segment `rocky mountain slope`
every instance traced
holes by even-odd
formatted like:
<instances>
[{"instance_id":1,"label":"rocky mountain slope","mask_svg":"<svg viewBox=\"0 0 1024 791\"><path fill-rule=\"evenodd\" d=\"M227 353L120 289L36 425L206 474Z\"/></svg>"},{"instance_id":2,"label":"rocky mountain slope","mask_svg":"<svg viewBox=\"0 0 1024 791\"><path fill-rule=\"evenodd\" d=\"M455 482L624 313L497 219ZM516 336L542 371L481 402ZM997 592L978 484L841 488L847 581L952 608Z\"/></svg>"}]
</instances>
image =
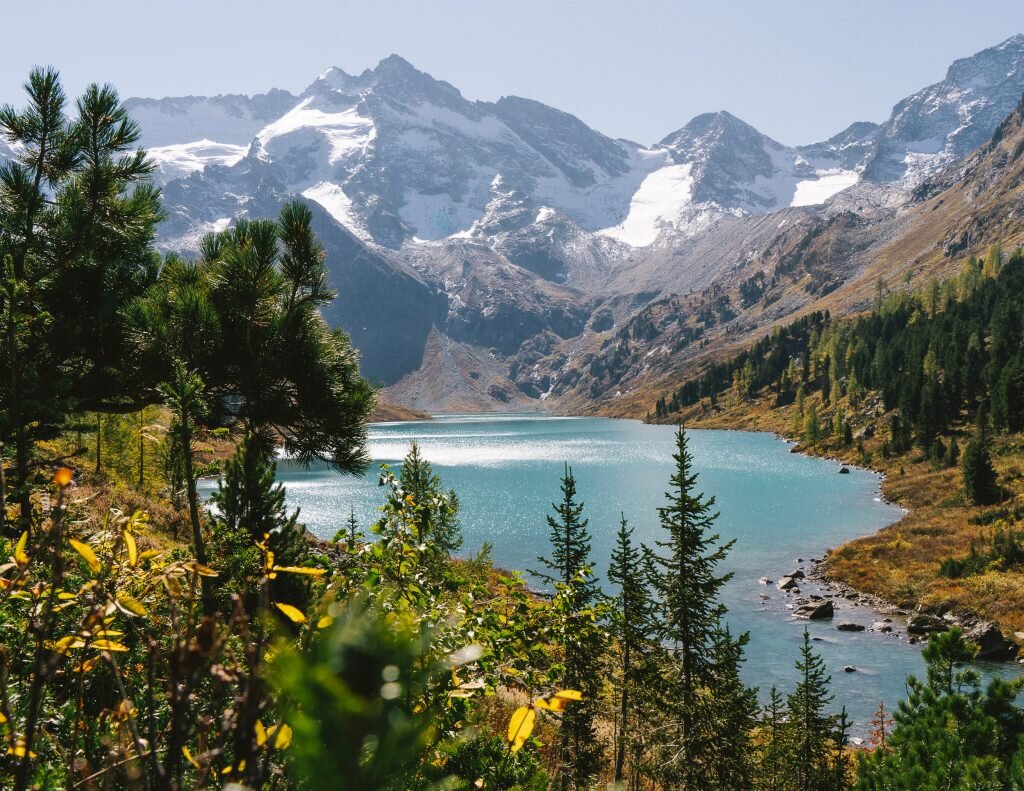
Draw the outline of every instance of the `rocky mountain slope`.
<instances>
[{"instance_id":1,"label":"rocky mountain slope","mask_svg":"<svg viewBox=\"0 0 1024 791\"><path fill-rule=\"evenodd\" d=\"M203 234L227 227L235 216L273 216L283 201L299 197L313 205L339 299L327 318L348 330L362 350L365 372L388 387L390 398L428 409L579 408L608 399L618 400L707 350L738 339L842 289L866 271L881 240L896 236L939 173L990 137L1024 91L1024 35L952 64L945 79L902 101L884 123L859 122L821 143L795 147L776 142L727 112L704 113L654 144L609 139L569 114L528 99L507 96L495 102L468 101L454 88L393 55L357 76L329 68L298 95L277 89L261 95L128 100L158 167L169 217L160 230L165 249L194 252Z\"/></svg>"}]
</instances>

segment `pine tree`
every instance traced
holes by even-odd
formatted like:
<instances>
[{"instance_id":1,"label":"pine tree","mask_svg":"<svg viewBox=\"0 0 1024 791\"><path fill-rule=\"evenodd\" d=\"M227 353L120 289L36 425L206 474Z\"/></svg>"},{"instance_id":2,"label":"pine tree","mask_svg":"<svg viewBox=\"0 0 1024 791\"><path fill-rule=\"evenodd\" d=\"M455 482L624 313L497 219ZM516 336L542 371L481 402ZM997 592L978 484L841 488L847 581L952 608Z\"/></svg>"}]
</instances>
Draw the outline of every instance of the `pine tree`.
<instances>
[{"instance_id":1,"label":"pine tree","mask_svg":"<svg viewBox=\"0 0 1024 791\"><path fill-rule=\"evenodd\" d=\"M310 550L304 526L298 523L298 510L288 515L284 487L276 481L276 465L259 444L247 438L239 446L227 465L217 490L211 498L217 509L210 548L222 570L216 593L220 610L230 612L230 593L237 593L242 596L251 614L257 607L258 584L262 576L262 556L256 545L263 541L273 554L275 565L290 567L307 565ZM309 587L304 575L278 574L270 583L274 601L291 604L303 610L307 604Z\"/></svg>"},{"instance_id":2,"label":"pine tree","mask_svg":"<svg viewBox=\"0 0 1024 791\"><path fill-rule=\"evenodd\" d=\"M570 467L566 463L561 481L562 501L551 504L555 514L547 516L552 554L550 559L539 555L537 559L548 572L532 572L547 584L561 583L568 584L581 575L588 565L592 541L588 530L589 520L582 518L585 503L577 502L576 481ZM596 598L596 583L590 581L589 588Z\"/></svg>"},{"instance_id":3,"label":"pine tree","mask_svg":"<svg viewBox=\"0 0 1024 791\"><path fill-rule=\"evenodd\" d=\"M429 544L432 550L440 557L447 558L460 549L463 542L460 525L458 520L459 500L454 490L443 492L441 478L435 473L431 464L422 457L418 443L413 442L402 462L399 480L404 493L412 499L415 512L414 527L417 542Z\"/></svg>"},{"instance_id":4,"label":"pine tree","mask_svg":"<svg viewBox=\"0 0 1024 791\"><path fill-rule=\"evenodd\" d=\"M718 515L713 511L715 499L695 492L697 478L684 429L679 426L676 439L675 470L671 478L671 491L666 494L668 504L657 509L665 539L657 541L655 548L644 547L645 562L658 610L656 638L667 647L660 709L676 736L659 744L661 782L666 785L687 788L713 787L717 776L738 774L745 771L740 765L722 766L718 743L725 737L732 744L746 736L740 733L724 734L714 728L720 706L742 708L747 699L735 688L746 635L734 640L720 623L727 609L719 602L720 591L732 574L717 574L717 568L734 543L719 544L719 535L710 532ZM746 721L747 717L736 710L727 719L736 722Z\"/></svg>"},{"instance_id":5,"label":"pine tree","mask_svg":"<svg viewBox=\"0 0 1024 791\"><path fill-rule=\"evenodd\" d=\"M559 682L565 688L581 690L584 700L564 711L560 731L559 762L559 784L561 789L586 789L600 770L603 754L597 734L596 725L602 673L601 666L607 647L607 635L598 624L603 615L601 596L590 567L591 538L588 532L588 520L583 518L584 504L576 499L576 481L567 463L561 482L562 501L551 504L556 515L547 517L552 548L552 558L537 558L549 572L536 575L556 588L551 607L555 624L553 641L562 652L562 669Z\"/></svg>"},{"instance_id":6,"label":"pine tree","mask_svg":"<svg viewBox=\"0 0 1024 791\"><path fill-rule=\"evenodd\" d=\"M768 702L762 709L757 732L757 742L755 787L761 791L782 791L787 788L789 750L787 740L785 701L778 688L774 686L770 689Z\"/></svg>"},{"instance_id":7,"label":"pine tree","mask_svg":"<svg viewBox=\"0 0 1024 791\"><path fill-rule=\"evenodd\" d=\"M643 579L641 550L632 540L633 531L623 513L612 554L608 575L609 581L620 588L616 600L615 636L620 650L618 732L614 769L614 779L616 783L624 782L627 751L634 762L636 740L632 730L635 717L636 696L643 691L647 672L647 655L651 648L650 638L652 610L649 592Z\"/></svg>"},{"instance_id":8,"label":"pine tree","mask_svg":"<svg viewBox=\"0 0 1024 791\"><path fill-rule=\"evenodd\" d=\"M976 656L977 646L967 642L959 628L932 637L922 654L927 666L927 681L922 681L912 676L907 679L908 697L899 703L895 713L895 725L886 742L887 749L878 749L862 755L859 762L857 788L866 791L911 788L998 789L1019 787L1019 770L1024 764L1024 751L1020 746L1024 731L1024 712L1017 703L1024 681L993 678L984 691L980 688L980 677L975 671L962 668Z\"/></svg>"},{"instance_id":9,"label":"pine tree","mask_svg":"<svg viewBox=\"0 0 1024 791\"><path fill-rule=\"evenodd\" d=\"M787 715L788 742L790 746L789 771L794 787L803 791L824 791L830 788L832 777L832 742L836 728L836 718L825 711L834 697L829 690L831 678L828 674L823 660L812 648L809 634L805 628L800 656L796 663L799 678L794 691L787 700Z\"/></svg>"},{"instance_id":10,"label":"pine tree","mask_svg":"<svg viewBox=\"0 0 1024 791\"><path fill-rule=\"evenodd\" d=\"M961 464L961 471L965 489L968 499L976 505L996 503L1003 495L997 482L997 476L990 457L987 436L982 431L975 439L971 441L964 452Z\"/></svg>"},{"instance_id":11,"label":"pine tree","mask_svg":"<svg viewBox=\"0 0 1024 791\"><path fill-rule=\"evenodd\" d=\"M69 119L67 99L56 70L36 68L25 85L28 105L20 111L8 106L0 107L0 135L15 144L17 155L0 165L0 400L0 443L14 447L13 490L24 518L28 518L30 477L46 460L34 460L41 451L39 441L57 437L72 413L137 411L153 394L155 382L134 366L125 343L123 307L143 291L155 275L153 245L156 224L161 217L158 190L147 181L153 166L142 150L133 150L141 135L111 87L90 85L75 105L75 115Z\"/></svg>"}]
</instances>

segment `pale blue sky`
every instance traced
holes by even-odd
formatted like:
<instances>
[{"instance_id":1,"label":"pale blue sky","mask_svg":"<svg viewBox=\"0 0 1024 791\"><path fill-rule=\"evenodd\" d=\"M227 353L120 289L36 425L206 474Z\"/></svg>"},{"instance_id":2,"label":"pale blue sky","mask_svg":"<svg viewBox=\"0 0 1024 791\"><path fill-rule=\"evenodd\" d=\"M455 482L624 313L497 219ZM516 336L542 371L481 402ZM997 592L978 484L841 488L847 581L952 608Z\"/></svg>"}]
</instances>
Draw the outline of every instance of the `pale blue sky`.
<instances>
[{"instance_id":1,"label":"pale blue sky","mask_svg":"<svg viewBox=\"0 0 1024 791\"><path fill-rule=\"evenodd\" d=\"M898 99L941 78L949 62L1024 31L1024 2L1017 0L650 0L369 0L360 3L346 0L164 0L58 0L45 3L4 4L3 21L8 33L0 50L0 101L20 101L20 86L32 64L50 63L62 70L68 90L76 93L89 81L111 81L125 97L260 92L276 86L300 92L328 64L358 73L394 51L437 78L451 82L469 98L492 100L509 93L536 99L574 113L599 131L648 143L659 139L700 112L727 109L780 141L794 145L823 139L857 120L883 120ZM45 41L34 36L44 16Z\"/></svg>"}]
</instances>

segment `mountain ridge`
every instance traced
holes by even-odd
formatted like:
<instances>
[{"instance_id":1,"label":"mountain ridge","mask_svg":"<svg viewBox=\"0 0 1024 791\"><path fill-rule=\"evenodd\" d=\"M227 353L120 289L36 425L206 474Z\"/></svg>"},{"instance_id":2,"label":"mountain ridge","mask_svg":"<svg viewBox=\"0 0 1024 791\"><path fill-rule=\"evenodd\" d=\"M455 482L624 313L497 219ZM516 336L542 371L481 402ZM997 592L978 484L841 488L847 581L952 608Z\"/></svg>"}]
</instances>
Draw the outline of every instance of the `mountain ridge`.
<instances>
[{"instance_id":1,"label":"mountain ridge","mask_svg":"<svg viewBox=\"0 0 1024 791\"><path fill-rule=\"evenodd\" d=\"M885 122L858 121L825 141L793 147L773 140L726 110L701 114L649 146L607 137L570 114L522 96L475 102L395 54L357 75L328 67L299 94L276 90L250 97L232 96L126 100L159 169L154 177L163 187L168 219L160 229L163 249L194 252L203 234L223 229L237 216L274 216L282 202L298 197L314 205L340 307L328 316L358 339L367 373L387 386L389 396L421 408L582 407L623 396L665 368L690 362L672 350L700 324L709 334L686 342L705 346L731 340L841 288L868 267L873 235L897 234L906 213L943 179L957 181L955 164L975 140L987 140L1024 92L1024 35L952 63L943 79L897 103ZM651 318L671 323L670 339L629 366L616 338L633 332ZM745 300L760 289L773 300L762 308Z\"/></svg>"}]
</instances>

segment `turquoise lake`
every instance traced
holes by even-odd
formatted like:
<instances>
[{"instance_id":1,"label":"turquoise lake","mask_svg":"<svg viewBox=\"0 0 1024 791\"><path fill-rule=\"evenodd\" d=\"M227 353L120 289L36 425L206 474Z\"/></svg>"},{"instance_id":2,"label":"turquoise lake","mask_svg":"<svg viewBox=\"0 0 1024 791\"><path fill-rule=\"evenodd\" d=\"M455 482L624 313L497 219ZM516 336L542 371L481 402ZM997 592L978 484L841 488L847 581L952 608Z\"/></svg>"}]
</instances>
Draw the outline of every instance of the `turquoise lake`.
<instances>
[{"instance_id":1,"label":"turquoise lake","mask_svg":"<svg viewBox=\"0 0 1024 791\"><path fill-rule=\"evenodd\" d=\"M808 623L791 617L792 597L757 581L763 576L774 579L848 540L869 534L901 518L902 511L880 499L880 476L859 469L840 476L838 463L789 453L790 445L767 433L695 430L688 432L702 491L717 498L721 539L737 541L722 569L735 575L723 594L732 631L751 633L743 676L765 694L773 684L788 694L795 679L794 663L805 626L832 672L836 706L845 704L861 732L881 699L891 708L903 695L906 674L924 674L920 651L903 637L871 632L839 632L834 625L847 620L871 625L877 613L837 598L835 620ZM537 568L536 556L548 553L546 516L559 493L559 479L566 461L573 467L592 533L594 570L604 577L621 512L636 529L635 539L650 544L660 535L655 507L662 504L673 464L674 428L624 420L542 417L531 415L448 415L424 422L373 424L368 450L377 463L397 464L414 440L447 486L458 490L467 556L489 541L496 564L511 569ZM329 539L344 523L352 507L364 528L376 519L383 494L374 469L362 478L341 476L320 465L305 469L284 461L277 470L291 506L301 508L300 518L315 535ZM991 665L987 672L1012 673L1013 667Z\"/></svg>"}]
</instances>

